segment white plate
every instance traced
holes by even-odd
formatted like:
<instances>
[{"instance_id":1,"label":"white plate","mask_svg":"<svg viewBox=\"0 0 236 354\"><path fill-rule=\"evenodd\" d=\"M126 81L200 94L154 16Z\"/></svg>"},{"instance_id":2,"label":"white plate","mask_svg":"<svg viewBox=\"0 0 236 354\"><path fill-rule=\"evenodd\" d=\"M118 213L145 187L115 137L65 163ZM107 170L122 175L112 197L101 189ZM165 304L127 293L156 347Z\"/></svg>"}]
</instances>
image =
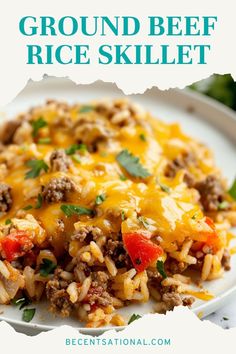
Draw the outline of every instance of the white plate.
<instances>
[{"instance_id":1,"label":"white plate","mask_svg":"<svg viewBox=\"0 0 236 354\"><path fill-rule=\"evenodd\" d=\"M179 122L185 132L203 141L212 148L215 153L217 165L224 171L224 175L228 177L231 182L235 176L236 170L235 156L236 150L236 117L235 113L217 102L187 90L182 91L178 90L173 90L162 92L156 89L152 89L143 94L131 96L131 99L141 104L154 115L167 122ZM108 97L120 97L124 94L112 84L107 84L100 82L90 85L82 85L78 86L66 79L47 78L42 81L34 83L29 83L23 91L17 96L15 100L4 109L4 113L0 115L1 120L5 117L5 113L9 117L26 110L32 106L42 103L49 98L53 98L65 100L69 102L86 102L93 99ZM67 324L80 329L84 332L92 334L97 334L103 330L91 329L82 329L82 325L74 319L63 319L54 316L47 312L47 304L41 304L33 307L37 308L36 314L31 323L25 323L21 321L21 312L16 308L12 306L0 306L0 319L5 320L13 325L17 330L30 334L35 334L39 332L51 329L63 324ZM236 257L232 258L232 270L226 273L222 279L216 281L212 281L206 284L206 288L211 292L215 294L215 298L211 301L205 302L197 300L193 307L193 311L197 314L201 312L205 316L214 311L225 303L236 294ZM137 313L142 314L150 312L153 307L149 304L143 305L132 305L122 310L125 317L129 318L132 313Z\"/></svg>"}]
</instances>

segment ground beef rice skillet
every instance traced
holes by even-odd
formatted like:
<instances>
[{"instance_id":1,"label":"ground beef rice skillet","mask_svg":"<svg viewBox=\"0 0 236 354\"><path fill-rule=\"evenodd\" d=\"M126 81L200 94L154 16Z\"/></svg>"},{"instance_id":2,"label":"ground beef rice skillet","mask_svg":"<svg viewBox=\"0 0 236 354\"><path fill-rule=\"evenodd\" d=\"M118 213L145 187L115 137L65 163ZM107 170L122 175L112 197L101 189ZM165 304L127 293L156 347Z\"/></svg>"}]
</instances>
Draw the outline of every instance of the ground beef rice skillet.
<instances>
[{"instance_id":1,"label":"ground beef rice skillet","mask_svg":"<svg viewBox=\"0 0 236 354\"><path fill-rule=\"evenodd\" d=\"M86 105L77 104L71 105L50 100L43 106L33 108L15 119L2 125L0 129L0 304L9 304L18 297L26 296L35 302L45 297L49 300L51 311L66 316L76 316L89 327L97 327L109 324L123 325L127 322L115 310L134 302L139 303L147 302L151 296L156 301L155 312L165 312L179 305L191 306L196 296L206 300L211 297L205 290L193 291L193 280L185 273L190 269L195 269L200 282L221 277L224 271L230 269L228 243L231 237L230 228L236 221L236 204L227 192L228 188L214 162L211 153L207 147L183 133L178 124L167 124L153 118L139 106L125 99L94 102Z\"/></svg>"}]
</instances>

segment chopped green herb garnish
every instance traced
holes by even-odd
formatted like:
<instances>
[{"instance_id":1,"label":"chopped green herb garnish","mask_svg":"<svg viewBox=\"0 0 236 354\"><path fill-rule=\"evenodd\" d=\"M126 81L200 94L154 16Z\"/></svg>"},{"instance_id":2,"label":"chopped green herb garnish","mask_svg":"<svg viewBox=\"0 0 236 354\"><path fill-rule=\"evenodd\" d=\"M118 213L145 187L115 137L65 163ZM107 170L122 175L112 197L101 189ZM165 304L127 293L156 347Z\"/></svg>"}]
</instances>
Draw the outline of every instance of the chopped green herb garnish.
<instances>
[{"instance_id":1,"label":"chopped green herb garnish","mask_svg":"<svg viewBox=\"0 0 236 354\"><path fill-rule=\"evenodd\" d=\"M139 159L140 158L136 157L132 154L126 149L124 150L123 150L117 155L116 159L119 163L131 176L136 177L145 178L151 175L150 174L141 164L140 165Z\"/></svg>"},{"instance_id":2,"label":"chopped green herb garnish","mask_svg":"<svg viewBox=\"0 0 236 354\"><path fill-rule=\"evenodd\" d=\"M123 222L126 218L124 210L122 210L121 213L121 218Z\"/></svg>"},{"instance_id":3,"label":"chopped green herb garnish","mask_svg":"<svg viewBox=\"0 0 236 354\"><path fill-rule=\"evenodd\" d=\"M105 200L106 199L106 195L105 194L101 194L97 196L95 200L95 204L98 205L102 204Z\"/></svg>"},{"instance_id":4,"label":"chopped green herb garnish","mask_svg":"<svg viewBox=\"0 0 236 354\"><path fill-rule=\"evenodd\" d=\"M107 157L108 155L108 153L104 151L100 153L100 156L103 157Z\"/></svg>"},{"instance_id":5,"label":"chopped green herb garnish","mask_svg":"<svg viewBox=\"0 0 236 354\"><path fill-rule=\"evenodd\" d=\"M83 106L79 109L79 113L86 113L94 110L94 107L93 106L85 105Z\"/></svg>"},{"instance_id":6,"label":"chopped green herb garnish","mask_svg":"<svg viewBox=\"0 0 236 354\"><path fill-rule=\"evenodd\" d=\"M133 314L130 318L128 322L128 325L135 321L136 320L140 319L141 317L141 316L137 314Z\"/></svg>"},{"instance_id":7,"label":"chopped green herb garnish","mask_svg":"<svg viewBox=\"0 0 236 354\"><path fill-rule=\"evenodd\" d=\"M144 133L141 133L139 136L140 139L145 142L147 141L146 137Z\"/></svg>"},{"instance_id":8,"label":"chopped green herb garnish","mask_svg":"<svg viewBox=\"0 0 236 354\"><path fill-rule=\"evenodd\" d=\"M144 227L148 229L149 228L149 224L144 216L139 216L138 219L142 224Z\"/></svg>"},{"instance_id":9,"label":"chopped green herb garnish","mask_svg":"<svg viewBox=\"0 0 236 354\"><path fill-rule=\"evenodd\" d=\"M19 307L20 310L24 308L24 307L29 305L31 302L29 298L27 297L20 297L22 298L14 299L12 300L12 304L16 306L20 306Z\"/></svg>"},{"instance_id":10,"label":"chopped green herb garnish","mask_svg":"<svg viewBox=\"0 0 236 354\"><path fill-rule=\"evenodd\" d=\"M82 152L83 153L87 151L87 146L84 144L74 144L72 145L66 149L65 150L66 154L69 155L73 155L78 151Z\"/></svg>"},{"instance_id":11,"label":"chopped green herb garnish","mask_svg":"<svg viewBox=\"0 0 236 354\"><path fill-rule=\"evenodd\" d=\"M224 210L228 208L229 206L229 202L225 201L224 201L218 204L218 210Z\"/></svg>"},{"instance_id":12,"label":"chopped green herb garnish","mask_svg":"<svg viewBox=\"0 0 236 354\"><path fill-rule=\"evenodd\" d=\"M196 214L195 212L191 218L192 220L196 220L196 219L198 215L197 211Z\"/></svg>"},{"instance_id":13,"label":"chopped green herb garnish","mask_svg":"<svg viewBox=\"0 0 236 354\"><path fill-rule=\"evenodd\" d=\"M35 207L35 209L37 209L41 208L43 200L43 198L41 194L38 194L37 201Z\"/></svg>"},{"instance_id":14,"label":"chopped green herb garnish","mask_svg":"<svg viewBox=\"0 0 236 354\"><path fill-rule=\"evenodd\" d=\"M158 260L156 264L157 269L160 274L163 278L163 279L167 278L167 275L164 269L164 265L163 261Z\"/></svg>"},{"instance_id":15,"label":"chopped green herb garnish","mask_svg":"<svg viewBox=\"0 0 236 354\"><path fill-rule=\"evenodd\" d=\"M11 219L6 219L5 221L5 225L8 225L12 223Z\"/></svg>"},{"instance_id":16,"label":"chopped green herb garnish","mask_svg":"<svg viewBox=\"0 0 236 354\"><path fill-rule=\"evenodd\" d=\"M40 118L36 120L31 122L33 129L33 130L32 134L34 138L37 137L38 133L39 130L44 127L47 126L47 122L41 117Z\"/></svg>"},{"instance_id":17,"label":"chopped green herb garnish","mask_svg":"<svg viewBox=\"0 0 236 354\"><path fill-rule=\"evenodd\" d=\"M80 159L79 155L75 155L77 154L73 155L72 156L71 158L77 163L81 163L81 159Z\"/></svg>"},{"instance_id":18,"label":"chopped green herb garnish","mask_svg":"<svg viewBox=\"0 0 236 354\"><path fill-rule=\"evenodd\" d=\"M228 192L233 199L236 200L236 177L231 187Z\"/></svg>"},{"instance_id":19,"label":"chopped green herb garnish","mask_svg":"<svg viewBox=\"0 0 236 354\"><path fill-rule=\"evenodd\" d=\"M38 144L50 144L51 142L51 138L47 137L46 138L42 138L37 141Z\"/></svg>"},{"instance_id":20,"label":"chopped green herb garnish","mask_svg":"<svg viewBox=\"0 0 236 354\"><path fill-rule=\"evenodd\" d=\"M159 183L161 190L167 193L170 193L170 188L167 186L163 184Z\"/></svg>"},{"instance_id":21,"label":"chopped green herb garnish","mask_svg":"<svg viewBox=\"0 0 236 354\"><path fill-rule=\"evenodd\" d=\"M31 167L31 170L28 171L25 176L25 179L34 178L38 177L40 175L41 171L43 171L47 172L49 167L48 166L44 161L45 160L29 160L31 161L27 161L26 165L29 167Z\"/></svg>"},{"instance_id":22,"label":"chopped green herb garnish","mask_svg":"<svg viewBox=\"0 0 236 354\"><path fill-rule=\"evenodd\" d=\"M40 275L43 277L47 277L48 275L53 273L57 266L57 265L50 260L45 258L42 261L41 265L40 266Z\"/></svg>"},{"instance_id":23,"label":"chopped green herb garnish","mask_svg":"<svg viewBox=\"0 0 236 354\"><path fill-rule=\"evenodd\" d=\"M32 205L28 205L24 207L23 210L27 211L28 210L32 209L34 207Z\"/></svg>"},{"instance_id":24,"label":"chopped green herb garnish","mask_svg":"<svg viewBox=\"0 0 236 354\"><path fill-rule=\"evenodd\" d=\"M126 181L127 179L127 177L125 175L121 174L119 176L121 181Z\"/></svg>"},{"instance_id":25,"label":"chopped green herb garnish","mask_svg":"<svg viewBox=\"0 0 236 354\"><path fill-rule=\"evenodd\" d=\"M73 215L93 215L93 210L85 207L73 205L61 205L61 209L64 213L66 216L71 217Z\"/></svg>"},{"instance_id":26,"label":"chopped green herb garnish","mask_svg":"<svg viewBox=\"0 0 236 354\"><path fill-rule=\"evenodd\" d=\"M22 317L22 320L25 322L30 322L33 318L35 314L36 310L37 309L31 308L33 309L24 309Z\"/></svg>"},{"instance_id":27,"label":"chopped green herb garnish","mask_svg":"<svg viewBox=\"0 0 236 354\"><path fill-rule=\"evenodd\" d=\"M223 320L228 321L229 319L230 318L224 317L223 316Z\"/></svg>"}]
</instances>

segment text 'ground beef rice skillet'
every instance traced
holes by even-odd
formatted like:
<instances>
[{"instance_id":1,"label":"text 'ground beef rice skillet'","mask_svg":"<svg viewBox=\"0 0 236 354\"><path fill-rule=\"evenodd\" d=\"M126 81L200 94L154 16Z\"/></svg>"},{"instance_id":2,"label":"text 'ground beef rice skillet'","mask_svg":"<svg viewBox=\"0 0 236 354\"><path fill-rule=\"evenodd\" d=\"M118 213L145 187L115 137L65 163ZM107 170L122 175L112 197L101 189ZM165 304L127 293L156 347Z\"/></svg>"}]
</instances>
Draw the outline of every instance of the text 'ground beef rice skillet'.
<instances>
[{"instance_id":1,"label":"text 'ground beef rice skillet'","mask_svg":"<svg viewBox=\"0 0 236 354\"><path fill-rule=\"evenodd\" d=\"M107 325L124 325L125 321L115 310L130 304L147 302L152 297L155 301L154 311L164 313L179 305L191 306L196 296L207 301L213 296L201 287L202 281L215 279L222 276L223 272L230 269L229 241L233 236L229 230L236 222L236 183L229 189L220 172L215 165L211 153L207 147L183 133L178 124L167 124L155 119L141 108L126 99L117 99L95 102L85 105L51 101L1 125L0 132L0 304L9 304L27 301L37 302L46 297L50 304L50 311L65 316L75 316L89 327L97 327ZM188 275L188 270L193 270L198 276L197 280ZM199 287L196 291L196 280Z\"/></svg>"}]
</instances>

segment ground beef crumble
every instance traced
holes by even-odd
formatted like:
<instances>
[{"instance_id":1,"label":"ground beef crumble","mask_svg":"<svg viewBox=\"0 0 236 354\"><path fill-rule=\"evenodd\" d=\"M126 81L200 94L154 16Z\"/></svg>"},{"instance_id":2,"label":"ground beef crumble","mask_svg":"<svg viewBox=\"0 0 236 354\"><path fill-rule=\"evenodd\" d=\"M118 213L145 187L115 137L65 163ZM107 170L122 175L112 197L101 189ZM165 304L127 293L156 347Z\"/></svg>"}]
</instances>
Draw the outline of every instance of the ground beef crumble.
<instances>
[{"instance_id":1,"label":"ground beef crumble","mask_svg":"<svg viewBox=\"0 0 236 354\"><path fill-rule=\"evenodd\" d=\"M50 309L53 312L59 313L64 317L69 317L72 311L73 305L70 301L69 296L65 289L66 288L61 288L61 285L58 279L49 280L46 286L46 295L51 304Z\"/></svg>"},{"instance_id":2,"label":"ground beef crumble","mask_svg":"<svg viewBox=\"0 0 236 354\"><path fill-rule=\"evenodd\" d=\"M56 203L62 201L66 201L68 192L69 193L75 190L75 186L74 184L69 178L65 177L60 177L62 178L55 178L51 179L49 183L45 186L42 187L42 195L44 199L47 203Z\"/></svg>"},{"instance_id":3,"label":"ground beef crumble","mask_svg":"<svg viewBox=\"0 0 236 354\"><path fill-rule=\"evenodd\" d=\"M102 230L100 228L93 226L83 226L85 227L80 227L80 229L75 231L73 235L71 237L72 240L77 240L81 242L82 242L86 239L87 242L89 242L93 240L97 240L102 234Z\"/></svg>"},{"instance_id":4,"label":"ground beef crumble","mask_svg":"<svg viewBox=\"0 0 236 354\"><path fill-rule=\"evenodd\" d=\"M16 132L16 131L20 126L23 123L19 120L12 120L7 122L1 127L0 134L0 141L5 145L12 144L13 142L14 136Z\"/></svg>"},{"instance_id":5,"label":"ground beef crumble","mask_svg":"<svg viewBox=\"0 0 236 354\"><path fill-rule=\"evenodd\" d=\"M198 190L200 194L200 201L205 211L209 212L210 211L214 211L218 210L218 208L219 204L223 201L225 192L223 187L219 179L213 175L208 175L204 180L199 182L195 184L194 188Z\"/></svg>"},{"instance_id":6,"label":"ground beef crumble","mask_svg":"<svg viewBox=\"0 0 236 354\"><path fill-rule=\"evenodd\" d=\"M122 241L109 239L106 244L105 247L105 254L111 257L111 258L115 263L115 264L118 269L124 267L131 268L133 267L132 264L131 260L128 254L124 248L123 242Z\"/></svg>"},{"instance_id":7,"label":"ground beef crumble","mask_svg":"<svg viewBox=\"0 0 236 354\"><path fill-rule=\"evenodd\" d=\"M11 187L8 185L4 183L0 183L0 213L3 212L3 213L9 211L12 205L13 199L12 201L11 191Z\"/></svg>"},{"instance_id":8,"label":"ground beef crumble","mask_svg":"<svg viewBox=\"0 0 236 354\"><path fill-rule=\"evenodd\" d=\"M226 271L229 271L231 268L230 263L231 257L230 253L228 249L225 249L223 254L222 261L221 260L222 265Z\"/></svg>"},{"instance_id":9,"label":"ground beef crumble","mask_svg":"<svg viewBox=\"0 0 236 354\"><path fill-rule=\"evenodd\" d=\"M165 175L170 178L174 178L179 170L185 170L184 179L185 183L189 186L187 187L191 187L193 186L195 181L193 175L187 170L190 165L195 164L196 164L196 159L194 155L195 154L188 152L190 153L185 153L180 156L176 158L168 164L166 168Z\"/></svg>"},{"instance_id":10,"label":"ground beef crumble","mask_svg":"<svg viewBox=\"0 0 236 354\"><path fill-rule=\"evenodd\" d=\"M72 163L70 158L68 157L63 149L59 149L51 153L50 158L50 164L52 172L56 172L58 171L63 172L67 172L69 168Z\"/></svg>"}]
</instances>

